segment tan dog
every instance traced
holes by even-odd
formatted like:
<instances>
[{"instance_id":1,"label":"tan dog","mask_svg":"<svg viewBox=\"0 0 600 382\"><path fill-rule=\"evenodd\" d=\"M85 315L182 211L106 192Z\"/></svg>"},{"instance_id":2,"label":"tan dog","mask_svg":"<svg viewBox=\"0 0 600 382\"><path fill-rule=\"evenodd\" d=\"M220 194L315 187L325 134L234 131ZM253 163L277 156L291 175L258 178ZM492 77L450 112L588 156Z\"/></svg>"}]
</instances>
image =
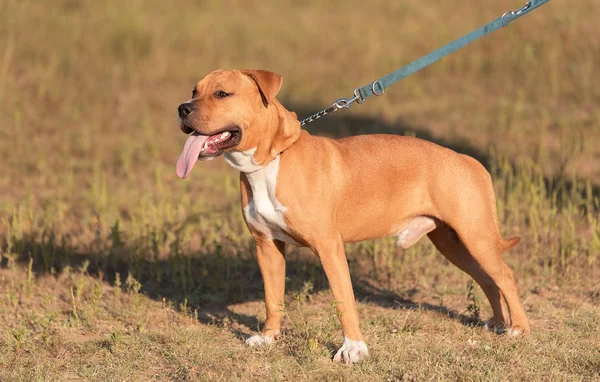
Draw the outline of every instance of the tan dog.
<instances>
[{"instance_id":1,"label":"tan dog","mask_svg":"<svg viewBox=\"0 0 600 382\"><path fill-rule=\"evenodd\" d=\"M186 178L196 161L212 159L223 153L228 164L241 172L240 180L243 215L256 243L257 258L264 282L267 318L262 333L246 340L250 346L272 342L279 334L284 300L285 270L285 243L310 247L319 258L328 278L339 314L345 340L333 360L352 363L369 353L361 332L344 247L344 242L355 242L397 234L399 245L407 249L426 234L442 254L477 281L490 301L494 316L488 323L492 328L508 327L511 334L529 333L530 329L512 272L500 256L517 243L519 238L504 240L499 233L495 196L490 176L482 165L472 158L420 139L391 135L364 135L335 140L313 136L301 129L296 114L285 109L275 98L282 84L282 77L274 73L258 70L226 71L211 72L197 84L189 101L179 106L180 126L185 133L191 134L177 163L177 175Z\"/></svg>"}]
</instances>

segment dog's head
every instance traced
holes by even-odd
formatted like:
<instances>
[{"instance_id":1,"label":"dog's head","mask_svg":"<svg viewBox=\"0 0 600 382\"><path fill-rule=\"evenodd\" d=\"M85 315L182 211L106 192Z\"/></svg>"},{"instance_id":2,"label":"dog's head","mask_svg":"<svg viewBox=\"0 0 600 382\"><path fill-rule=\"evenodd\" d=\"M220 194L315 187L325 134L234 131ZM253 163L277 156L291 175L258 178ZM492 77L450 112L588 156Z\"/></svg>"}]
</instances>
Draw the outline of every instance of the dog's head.
<instances>
[{"instance_id":1,"label":"dog's head","mask_svg":"<svg viewBox=\"0 0 600 382\"><path fill-rule=\"evenodd\" d=\"M191 133L177 162L177 175L182 178L186 178L197 160L210 160L224 153L232 151L248 152L252 149L255 154L253 160L258 163L270 159L284 149L282 145L292 137L295 139L299 133L299 126L294 114L287 111L274 99L282 85L282 76L268 71L260 70L218 70L209 74L197 83L192 92L192 98L178 107L178 112L181 130L187 134Z\"/></svg>"}]
</instances>

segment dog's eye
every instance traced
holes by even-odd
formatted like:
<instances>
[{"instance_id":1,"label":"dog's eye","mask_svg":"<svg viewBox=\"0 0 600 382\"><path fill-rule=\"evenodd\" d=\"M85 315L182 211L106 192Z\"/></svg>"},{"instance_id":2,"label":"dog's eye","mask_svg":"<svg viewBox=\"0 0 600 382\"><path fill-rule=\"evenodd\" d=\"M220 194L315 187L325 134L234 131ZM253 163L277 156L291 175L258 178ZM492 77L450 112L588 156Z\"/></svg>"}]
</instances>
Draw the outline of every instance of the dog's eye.
<instances>
[{"instance_id":1,"label":"dog's eye","mask_svg":"<svg viewBox=\"0 0 600 382\"><path fill-rule=\"evenodd\" d=\"M196 98L197 94L197 93L196 89L193 89L192 94L192 99L195 98Z\"/></svg>"},{"instance_id":2,"label":"dog's eye","mask_svg":"<svg viewBox=\"0 0 600 382\"><path fill-rule=\"evenodd\" d=\"M215 93L215 97L220 98L225 98L230 96L231 94L221 90L216 92Z\"/></svg>"}]
</instances>

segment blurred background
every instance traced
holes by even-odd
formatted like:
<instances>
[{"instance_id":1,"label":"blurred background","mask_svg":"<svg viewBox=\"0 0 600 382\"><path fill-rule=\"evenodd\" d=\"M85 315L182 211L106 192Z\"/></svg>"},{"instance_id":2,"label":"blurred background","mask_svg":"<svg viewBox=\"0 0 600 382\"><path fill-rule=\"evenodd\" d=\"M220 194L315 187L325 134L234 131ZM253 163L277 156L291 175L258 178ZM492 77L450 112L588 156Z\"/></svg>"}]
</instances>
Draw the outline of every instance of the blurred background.
<instances>
[{"instance_id":1,"label":"blurred background","mask_svg":"<svg viewBox=\"0 0 600 382\"><path fill-rule=\"evenodd\" d=\"M221 160L199 164L186 181L175 177L175 162L186 138L177 127L176 110L202 76L217 68L251 68L272 70L285 76L279 99L302 118L328 106L338 98L352 96L352 91L524 4L522 0L477 1L294 1L182 0L178 1L0 0L0 248L4 278L17 286L24 280L19 270L41 276L79 269L108 287L127 279L147 296L201 309L262 299L262 282L253 258L254 248L241 218L237 174ZM526 295L544 286L568 285L581 300L597 304L600 293L598 258L600 251L600 35L597 24L600 2L556 0L389 88L385 94L306 126L311 133L333 137L374 133L410 134L477 157L494 176L504 237L522 236L522 243L505 256ZM393 238L346 246L359 296L390 295L395 299L436 299L436 280L457 281L456 301L463 305L466 276L448 265L427 240L405 252L395 247ZM289 290L319 290L327 286L319 265L302 250L288 250ZM76 304L87 305L84 291ZM8 327L20 325L17 317Z\"/></svg>"}]
</instances>

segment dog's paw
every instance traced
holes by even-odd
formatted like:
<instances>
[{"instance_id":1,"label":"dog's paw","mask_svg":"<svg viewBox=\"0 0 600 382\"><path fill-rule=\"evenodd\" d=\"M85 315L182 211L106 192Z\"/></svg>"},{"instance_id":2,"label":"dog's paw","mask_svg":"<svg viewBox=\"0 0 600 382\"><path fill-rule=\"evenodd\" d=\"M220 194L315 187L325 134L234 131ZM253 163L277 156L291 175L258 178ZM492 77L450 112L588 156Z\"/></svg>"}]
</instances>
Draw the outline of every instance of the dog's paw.
<instances>
[{"instance_id":1,"label":"dog's paw","mask_svg":"<svg viewBox=\"0 0 600 382\"><path fill-rule=\"evenodd\" d=\"M507 331L506 326L502 323L497 323L495 319L491 318L484 324L484 328L489 331L496 334L502 334L506 332Z\"/></svg>"},{"instance_id":2,"label":"dog's paw","mask_svg":"<svg viewBox=\"0 0 600 382\"><path fill-rule=\"evenodd\" d=\"M518 325L513 325L512 327L506 330L506 334L511 337L528 336L526 335L530 334L530 329L528 328L524 328Z\"/></svg>"},{"instance_id":3,"label":"dog's paw","mask_svg":"<svg viewBox=\"0 0 600 382\"><path fill-rule=\"evenodd\" d=\"M523 331L519 328L510 328L506 330L506 335L510 337L517 337L523 335Z\"/></svg>"},{"instance_id":4,"label":"dog's paw","mask_svg":"<svg viewBox=\"0 0 600 382\"><path fill-rule=\"evenodd\" d=\"M513 325L510 327L506 327L503 322L499 324L492 318L485 323L484 328L494 333L499 334L505 334L506 336L513 337L522 336L526 335L530 333L530 328L525 328L519 325Z\"/></svg>"},{"instance_id":5,"label":"dog's paw","mask_svg":"<svg viewBox=\"0 0 600 382\"><path fill-rule=\"evenodd\" d=\"M349 339L345 337L344 342L342 346L337 352L333 359L333 361L342 363L346 364L350 364L359 362L363 357L368 356L368 349L364 341L358 341Z\"/></svg>"},{"instance_id":6,"label":"dog's paw","mask_svg":"<svg viewBox=\"0 0 600 382\"><path fill-rule=\"evenodd\" d=\"M269 345L273 343L273 338L268 336L258 335L254 335L247 339L245 342L248 346L253 347Z\"/></svg>"}]
</instances>

